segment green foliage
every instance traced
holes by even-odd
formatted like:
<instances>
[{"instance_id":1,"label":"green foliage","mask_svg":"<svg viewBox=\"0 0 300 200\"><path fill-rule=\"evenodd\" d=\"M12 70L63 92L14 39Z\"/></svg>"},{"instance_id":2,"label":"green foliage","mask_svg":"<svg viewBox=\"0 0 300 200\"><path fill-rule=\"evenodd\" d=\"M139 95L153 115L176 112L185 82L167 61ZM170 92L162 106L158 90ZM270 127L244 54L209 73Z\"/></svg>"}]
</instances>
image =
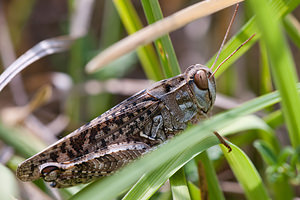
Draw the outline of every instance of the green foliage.
<instances>
[{"instance_id":1,"label":"green foliage","mask_svg":"<svg viewBox=\"0 0 300 200\"><path fill-rule=\"evenodd\" d=\"M217 176L220 169L225 167L225 160L234 173L237 184L241 185L246 199L291 199L296 198L292 188L300 184L299 172L300 168L300 104L299 96L300 86L297 82L296 71L287 42L283 35L282 28L286 31L294 44L299 47L300 42L299 31L296 19L290 13L300 4L300 0L249 0L244 6L250 7L251 17L225 45L217 64L221 62L243 42L256 32L256 36L222 66L216 75L216 79L239 58L244 55L259 39L261 61L259 69L261 73L259 87L259 92L263 95L246 102L235 108L219 113L197 125L190 127L177 137L159 147L152 152L125 167L113 175L94 182L84 187L79 186L67 189L59 189L63 199L121 199L125 200L136 199L193 199L200 200L202 195L207 194L210 199L226 199ZM91 52L90 48L95 48L95 37L92 32L77 41L72 47L69 57L69 67L67 72L77 86L84 83L91 78L101 80L112 78L122 78L131 71L138 58L148 79L157 80L174 76L180 73L178 61L169 35L163 36L154 41L156 52L152 45L137 48L137 56L133 53L120 58L91 76L83 75L83 67L95 52L121 39L122 32L121 22L128 33L132 34L143 28L138 11L130 1L114 0L113 3L106 1L100 41L101 45ZM13 197L17 198L17 187L14 176L7 171L7 167L15 171L20 160L34 154L46 146L40 138L24 132L21 126L12 128L0 122L0 140L6 145L13 147L17 155L12 156L5 166L0 165L0 173L5 175L5 192ZM72 124L76 124L83 119L92 117L96 113L112 106L111 100L112 96L108 94L102 94L84 99L74 91L70 96L67 103L67 111ZM149 24L164 18L158 0L142 0L143 11ZM208 149L221 142L211 133L216 130L235 144L229 143L233 150L229 154L227 148L220 144L223 155L219 148ZM288 129L291 146L283 146L276 134L276 129L284 124ZM27 20L29 11L19 14L27 19L12 23L12 31L19 30L18 24ZM247 145L255 148L261 159L253 159L252 152L242 150ZM34 184L46 194L52 196L43 182L38 181ZM200 170L200 165L204 167L203 173L205 178L201 180ZM282 109L276 110L274 104L280 103ZM259 111L264 114L264 118L254 115ZM193 166L190 170L184 170L187 163ZM207 64L208 67L213 63L215 55ZM198 183L202 181L206 183L206 188ZM17 37L16 42L20 37L17 33L12 33ZM162 185L168 189L160 190ZM189 180L189 176L194 176L193 180ZM272 93L272 88L279 90ZM16 6L15 11L21 10ZM93 110L87 114L86 110ZM224 84L237 84L233 82ZM28 7L32 8L32 2ZM275 84L273 88L272 79Z\"/></svg>"}]
</instances>

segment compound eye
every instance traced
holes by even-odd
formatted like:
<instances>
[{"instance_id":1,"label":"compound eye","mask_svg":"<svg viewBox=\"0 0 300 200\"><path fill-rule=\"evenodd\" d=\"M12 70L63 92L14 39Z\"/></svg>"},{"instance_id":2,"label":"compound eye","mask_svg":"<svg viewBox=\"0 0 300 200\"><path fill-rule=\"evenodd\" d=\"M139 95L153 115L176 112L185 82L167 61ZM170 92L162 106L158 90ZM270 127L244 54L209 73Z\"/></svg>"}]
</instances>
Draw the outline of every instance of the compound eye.
<instances>
[{"instance_id":1,"label":"compound eye","mask_svg":"<svg viewBox=\"0 0 300 200\"><path fill-rule=\"evenodd\" d=\"M205 71L204 70L200 70L195 74L194 79L194 81L198 88L202 90L207 90L208 88L208 78Z\"/></svg>"}]
</instances>

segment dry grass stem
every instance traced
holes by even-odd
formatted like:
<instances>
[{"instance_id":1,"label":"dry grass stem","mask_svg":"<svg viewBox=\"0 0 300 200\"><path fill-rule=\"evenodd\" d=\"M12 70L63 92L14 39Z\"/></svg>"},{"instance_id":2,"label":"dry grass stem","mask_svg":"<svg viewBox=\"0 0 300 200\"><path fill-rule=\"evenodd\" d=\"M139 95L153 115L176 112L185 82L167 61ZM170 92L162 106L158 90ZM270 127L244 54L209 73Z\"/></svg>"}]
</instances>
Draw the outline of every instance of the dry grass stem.
<instances>
[{"instance_id":1,"label":"dry grass stem","mask_svg":"<svg viewBox=\"0 0 300 200\"><path fill-rule=\"evenodd\" d=\"M94 72L103 66L107 64L113 60L135 49L139 46L147 44L159 37L170 32L182 27L191 22L202 17L209 15L218 11L225 8L240 2L244 0L210 0L200 2L179 11L174 14L159 21L142 29L134 34L131 35L122 40L108 48L98 55L87 64L86 69L87 72L90 73Z\"/></svg>"}]
</instances>

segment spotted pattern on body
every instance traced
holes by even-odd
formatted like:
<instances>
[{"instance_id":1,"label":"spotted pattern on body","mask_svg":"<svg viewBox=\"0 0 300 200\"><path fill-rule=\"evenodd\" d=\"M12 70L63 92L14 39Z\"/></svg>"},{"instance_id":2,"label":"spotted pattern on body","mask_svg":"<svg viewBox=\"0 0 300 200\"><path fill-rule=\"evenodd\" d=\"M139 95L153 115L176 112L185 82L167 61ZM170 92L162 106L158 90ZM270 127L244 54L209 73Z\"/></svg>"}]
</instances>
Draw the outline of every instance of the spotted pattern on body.
<instances>
[{"instance_id":1,"label":"spotted pattern on body","mask_svg":"<svg viewBox=\"0 0 300 200\"><path fill-rule=\"evenodd\" d=\"M51 182L52 187L66 187L82 183L86 183L99 177L108 175L114 172L129 162L141 156L158 145L166 141L186 128L189 123L196 121L207 114L211 108L215 100L215 82L214 77L210 77L212 72L207 67L199 65L193 65L187 69L184 73L175 77L157 82L147 89L140 92L130 97L98 117L68 135L49 147L20 164L17 170L17 175L20 180L25 181L32 181L42 177L45 181ZM194 81L200 79L203 81L203 74L205 74L207 83L199 89L199 83ZM197 77L201 71L201 78Z\"/></svg>"}]
</instances>

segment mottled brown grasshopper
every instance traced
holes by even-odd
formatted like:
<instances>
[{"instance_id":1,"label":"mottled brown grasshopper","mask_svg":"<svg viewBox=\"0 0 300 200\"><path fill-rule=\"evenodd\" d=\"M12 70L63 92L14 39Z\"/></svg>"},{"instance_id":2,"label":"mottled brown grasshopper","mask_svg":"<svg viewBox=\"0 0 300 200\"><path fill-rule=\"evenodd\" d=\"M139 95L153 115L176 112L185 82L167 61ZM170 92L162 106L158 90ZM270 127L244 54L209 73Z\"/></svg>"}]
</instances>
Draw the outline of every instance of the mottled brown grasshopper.
<instances>
[{"instance_id":1,"label":"mottled brown grasshopper","mask_svg":"<svg viewBox=\"0 0 300 200\"><path fill-rule=\"evenodd\" d=\"M199 118L207 115L215 100L216 94L216 89L215 80L210 69L204 66L198 65L193 65L187 69L184 73L178 76L158 82L149 88L138 93L127 99L105 113L75 131L38 154L25 161L18 167L17 176L23 181L32 181L41 177L46 181L50 181L53 187L66 187L81 183L86 183L100 176L108 175L120 168L130 161L139 157L155 146L162 143L175 135L185 129L188 123L192 121L198 121Z\"/></svg>"},{"instance_id":2,"label":"mottled brown grasshopper","mask_svg":"<svg viewBox=\"0 0 300 200\"><path fill-rule=\"evenodd\" d=\"M19 165L17 172L18 178L23 181L32 181L41 178L48 182L54 187L67 187L82 183L87 183L99 177L108 175L114 172L129 162L141 156L156 146L164 142L185 129L189 123L195 123L202 118L206 118L207 114L211 109L216 97L216 87L214 74L208 67L197 64L189 67L184 73L169 79L163 80L156 83L150 87L132 96L70 134L36 155L28 159ZM221 136L217 135L223 144L227 145L222 140ZM244 42L240 47L250 40L253 36Z\"/></svg>"}]
</instances>

